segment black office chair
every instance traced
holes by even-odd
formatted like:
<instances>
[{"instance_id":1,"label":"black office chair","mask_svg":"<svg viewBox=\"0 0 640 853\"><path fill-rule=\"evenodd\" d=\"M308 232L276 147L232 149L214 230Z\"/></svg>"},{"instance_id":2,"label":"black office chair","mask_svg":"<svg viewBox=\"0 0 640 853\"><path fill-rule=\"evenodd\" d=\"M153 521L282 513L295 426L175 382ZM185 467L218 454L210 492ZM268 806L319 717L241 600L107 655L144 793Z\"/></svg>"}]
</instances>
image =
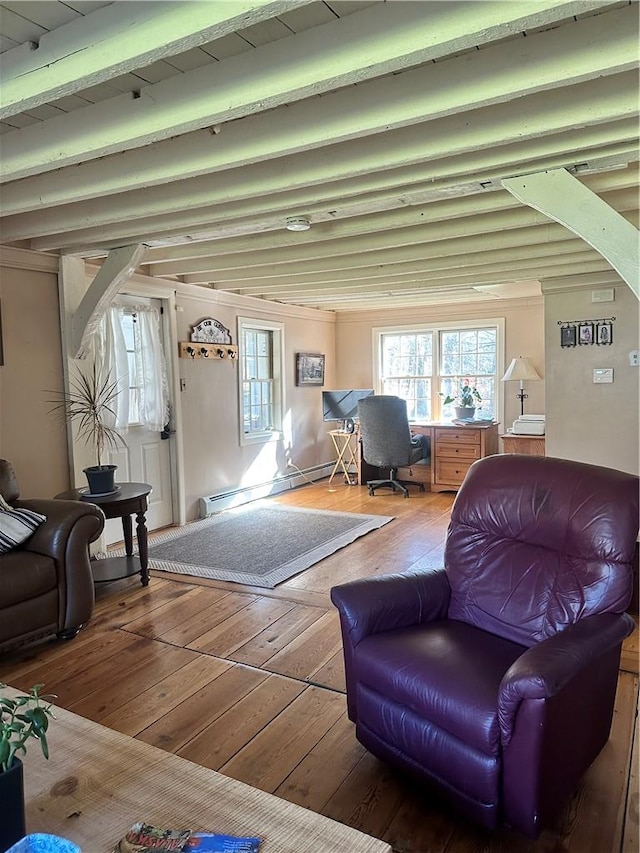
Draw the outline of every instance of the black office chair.
<instances>
[{"instance_id":1,"label":"black office chair","mask_svg":"<svg viewBox=\"0 0 640 853\"><path fill-rule=\"evenodd\" d=\"M425 458L423 445L413 443L408 422L406 401L396 396L386 395L373 395L359 400L358 409L362 447L362 455L365 462L372 466L389 470L389 477L384 479L367 480L369 494L373 496L377 487L390 487L393 491L400 490L405 498L409 496L408 485L418 485L421 491L425 491L424 483L397 480L397 468L411 466Z\"/></svg>"}]
</instances>

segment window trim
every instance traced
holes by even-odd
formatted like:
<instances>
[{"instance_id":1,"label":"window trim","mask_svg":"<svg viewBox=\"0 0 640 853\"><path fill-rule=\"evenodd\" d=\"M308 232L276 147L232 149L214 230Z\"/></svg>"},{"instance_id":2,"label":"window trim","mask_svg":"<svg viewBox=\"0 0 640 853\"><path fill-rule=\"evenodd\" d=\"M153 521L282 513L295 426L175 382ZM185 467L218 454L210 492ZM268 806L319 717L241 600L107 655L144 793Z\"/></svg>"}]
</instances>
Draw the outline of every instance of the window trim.
<instances>
[{"instance_id":1,"label":"window trim","mask_svg":"<svg viewBox=\"0 0 640 853\"><path fill-rule=\"evenodd\" d=\"M437 384L439 363L439 332L444 331L458 331L468 329L496 327L496 402L494 419L500 424L504 424L504 389L501 380L505 370L505 317L489 317L485 318L455 320L444 322L426 322L406 324L396 324L388 326L377 326L372 328L372 366L373 386L377 394L381 393L382 386L381 375L381 361L382 357L381 336L387 334L398 334L430 332L434 334L435 341L434 348L434 390ZM437 413L438 418L441 413L439 407Z\"/></svg>"},{"instance_id":2,"label":"window trim","mask_svg":"<svg viewBox=\"0 0 640 853\"><path fill-rule=\"evenodd\" d=\"M239 364L238 399L238 418L239 440L241 446L261 444L282 440L284 436L285 396L284 333L284 324L276 321L239 316L237 320L238 342L240 349L243 344L243 330L254 330L269 331L273 333L273 403L274 429L244 434L244 416L242 364ZM242 356L240 351L238 361L242 362Z\"/></svg>"}]
</instances>

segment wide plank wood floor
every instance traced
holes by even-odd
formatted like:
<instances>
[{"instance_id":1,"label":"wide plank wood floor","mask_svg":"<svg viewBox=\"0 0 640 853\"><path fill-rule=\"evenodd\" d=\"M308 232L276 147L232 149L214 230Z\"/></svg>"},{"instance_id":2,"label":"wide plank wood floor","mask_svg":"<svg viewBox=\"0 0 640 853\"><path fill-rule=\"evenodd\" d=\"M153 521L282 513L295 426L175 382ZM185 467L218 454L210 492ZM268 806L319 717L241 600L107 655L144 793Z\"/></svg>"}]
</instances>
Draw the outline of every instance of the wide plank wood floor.
<instances>
[{"instance_id":1,"label":"wide plank wood floor","mask_svg":"<svg viewBox=\"0 0 640 853\"><path fill-rule=\"evenodd\" d=\"M42 682L60 705L107 726L245 782L388 841L397 853L623 853L638 851L638 631L625 644L611 739L552 829L533 842L507 830L491 834L471 825L419 790L416 785L374 758L359 745L345 711L344 676L338 618L329 598L330 587L350 579L440 564L453 495L412 492L410 499L381 492L371 498L365 488L322 481L273 498L281 503L314 508L394 515L394 520L272 590L153 572L150 587L142 588L136 578L98 587L94 618L74 641L46 643L0 657L0 680L25 689Z\"/></svg>"}]
</instances>

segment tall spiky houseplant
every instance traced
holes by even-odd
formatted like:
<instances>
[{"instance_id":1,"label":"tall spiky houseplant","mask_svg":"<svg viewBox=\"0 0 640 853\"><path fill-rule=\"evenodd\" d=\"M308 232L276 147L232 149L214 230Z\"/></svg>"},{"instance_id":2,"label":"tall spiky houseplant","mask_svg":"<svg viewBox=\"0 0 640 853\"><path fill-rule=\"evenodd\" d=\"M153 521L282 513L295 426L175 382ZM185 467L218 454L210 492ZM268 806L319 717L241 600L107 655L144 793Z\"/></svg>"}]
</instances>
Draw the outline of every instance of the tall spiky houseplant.
<instances>
[{"instance_id":1,"label":"tall spiky houseplant","mask_svg":"<svg viewBox=\"0 0 640 853\"><path fill-rule=\"evenodd\" d=\"M59 413L67 422L76 424L78 438L94 449L97 464L83 469L89 484L90 493L97 495L114 490L114 474L117 466L105 463L105 452L110 449L114 449L127 446L119 430L111 425L116 419L114 404L121 390L117 381L113 381L109 372L104 373L95 362L90 370L79 370L77 376L70 381L68 390L56 392L58 398L50 401L54 404L52 411Z\"/></svg>"}]
</instances>

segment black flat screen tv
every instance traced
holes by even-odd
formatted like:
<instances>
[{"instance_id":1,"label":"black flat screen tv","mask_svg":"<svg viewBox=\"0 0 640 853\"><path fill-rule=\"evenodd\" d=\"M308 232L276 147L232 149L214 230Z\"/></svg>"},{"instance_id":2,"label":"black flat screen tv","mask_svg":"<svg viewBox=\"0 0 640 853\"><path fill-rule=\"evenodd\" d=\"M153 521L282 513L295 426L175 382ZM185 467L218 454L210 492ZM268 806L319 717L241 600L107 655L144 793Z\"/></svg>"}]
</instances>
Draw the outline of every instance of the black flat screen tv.
<instances>
[{"instance_id":1,"label":"black flat screen tv","mask_svg":"<svg viewBox=\"0 0 640 853\"><path fill-rule=\"evenodd\" d=\"M342 390L322 391L322 398L323 421L344 421L356 419L358 415L358 403L360 399L374 394L374 389L360 389L356 390Z\"/></svg>"}]
</instances>

